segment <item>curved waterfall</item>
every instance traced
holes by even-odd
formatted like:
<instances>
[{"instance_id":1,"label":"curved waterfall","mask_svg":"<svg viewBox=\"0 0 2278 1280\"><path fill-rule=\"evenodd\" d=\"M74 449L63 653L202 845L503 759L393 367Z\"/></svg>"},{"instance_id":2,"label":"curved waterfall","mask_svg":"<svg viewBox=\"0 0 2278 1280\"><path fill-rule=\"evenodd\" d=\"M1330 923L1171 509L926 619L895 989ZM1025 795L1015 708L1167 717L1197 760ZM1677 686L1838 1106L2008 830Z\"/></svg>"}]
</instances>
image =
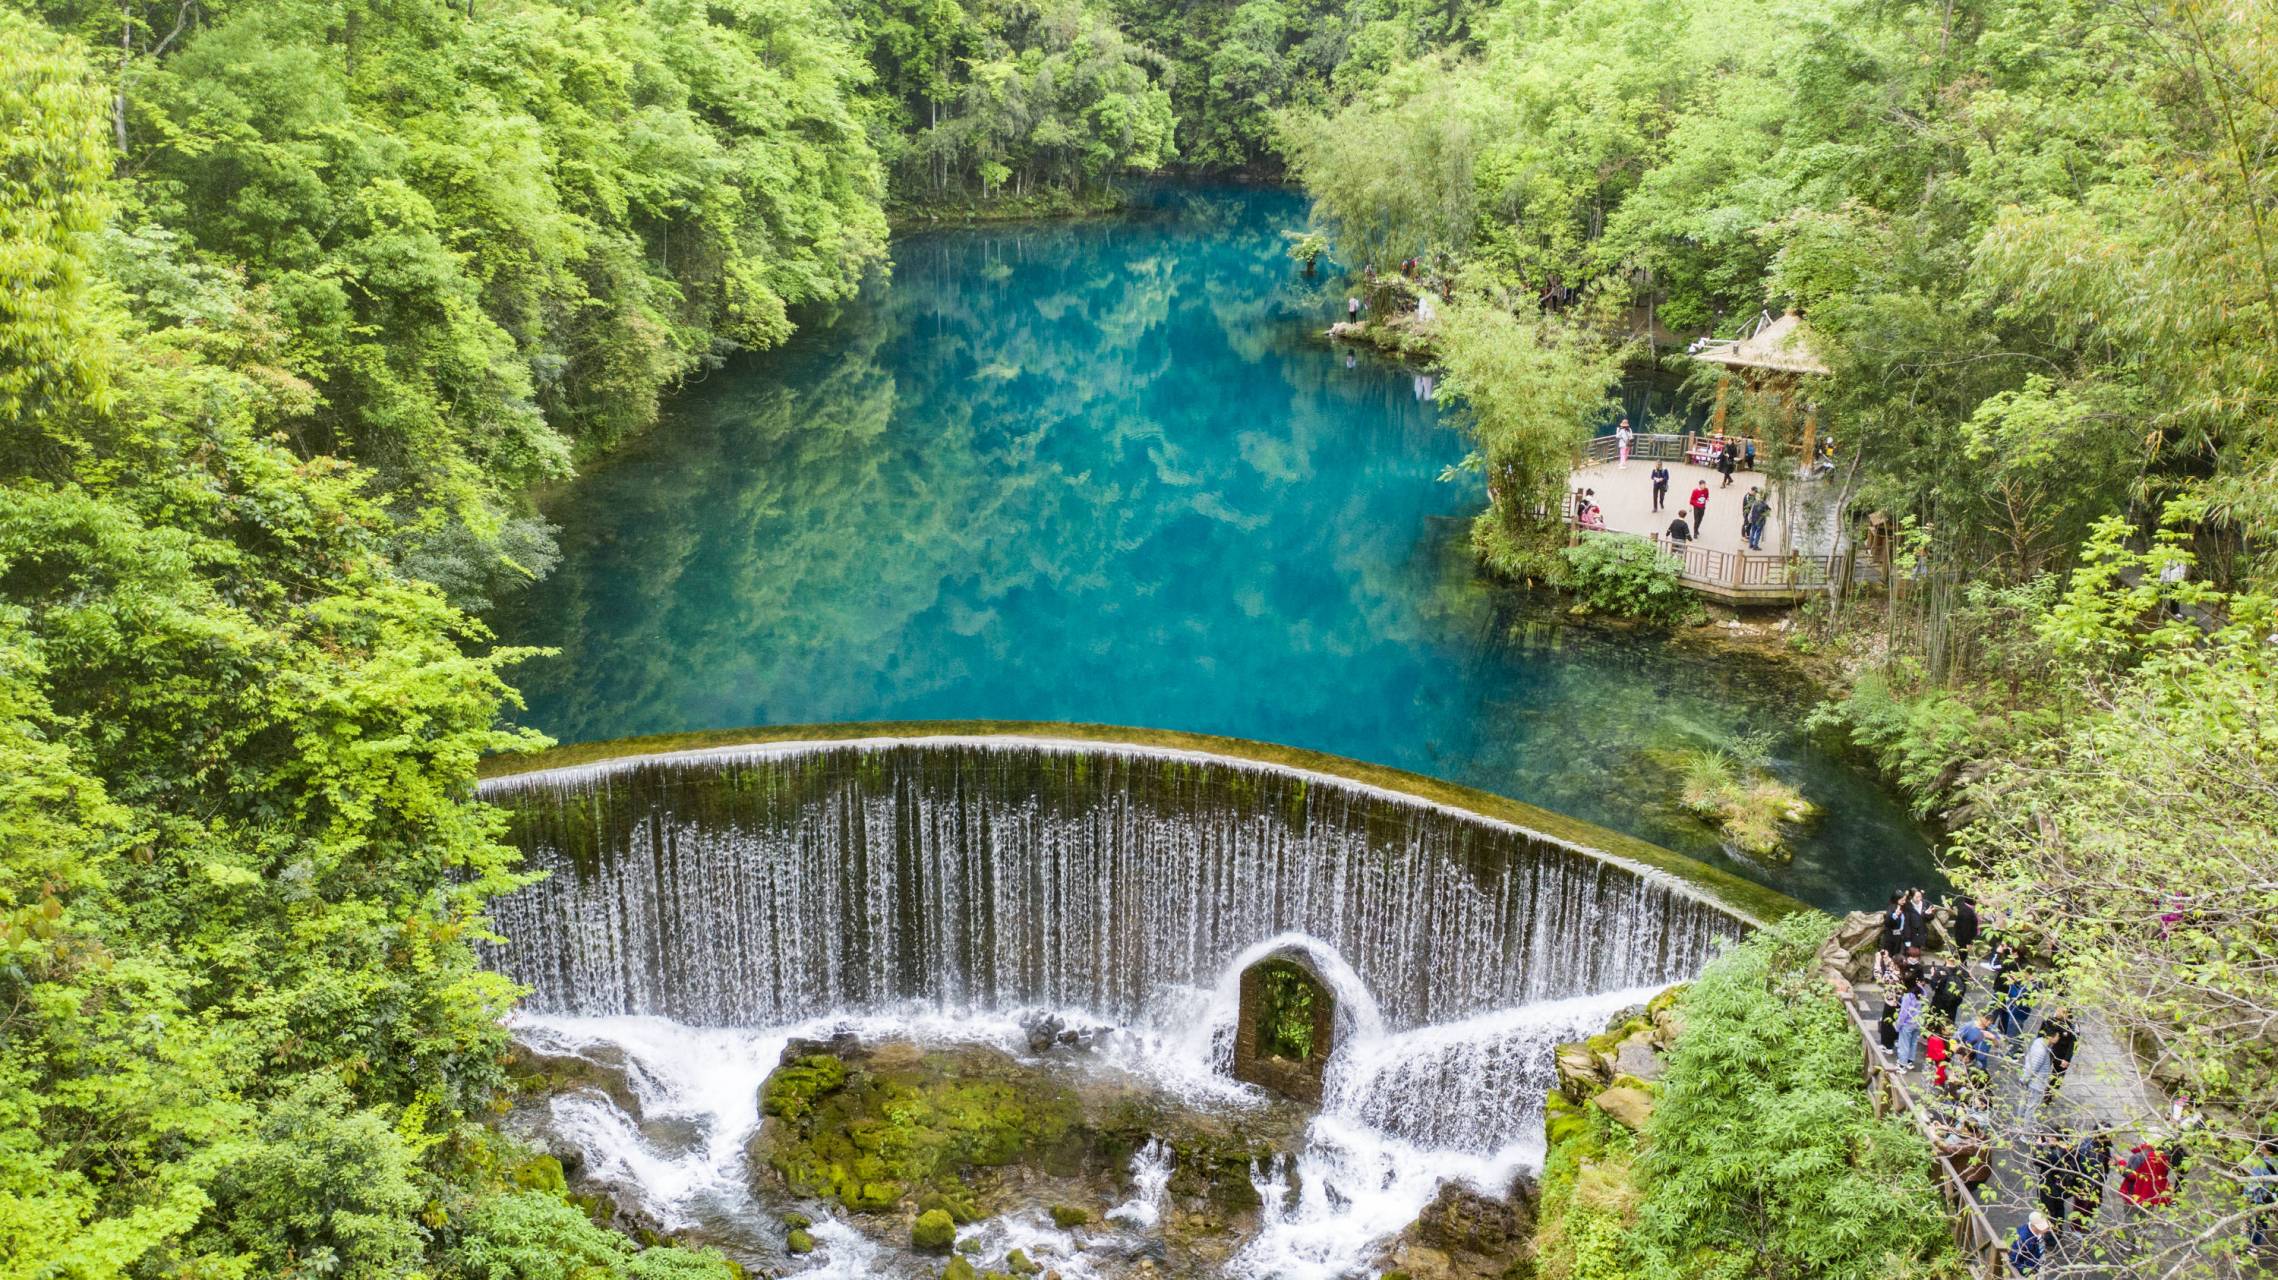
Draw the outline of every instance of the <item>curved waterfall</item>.
<instances>
[{"instance_id":1,"label":"curved waterfall","mask_svg":"<svg viewBox=\"0 0 2278 1280\"><path fill-rule=\"evenodd\" d=\"M1540 1119L1557 1043L1598 1030L1612 1012L1697 971L1718 944L1746 927L1724 884L1699 883L1498 817L1327 772L1212 752L999 735L794 742L631 757L491 779L482 793L511 812L512 837L549 878L494 901L489 963L532 989L516 1028L534 1049L622 1065L637 1108L593 1090L552 1099L551 1140L577 1147L592 1175L634 1192L669 1225L771 1222L754 1201L743 1146L759 1123L755 1091L793 1036L983 1043L1024 1051L1023 1011L1045 1008L1115 1025L1092 1056L1205 1107L1257 1105L1227 1073L1243 969L1266 955L1301 950L1336 998L1340 1029L1305 1145L1252 1172L1263 1207L1226 1273L1265 1280L1355 1276L1452 1179L1499 1196L1517 1171L1540 1160ZM1074 1280L1102 1280L1082 1241L1030 1210L981 1223L972 1244L993 1258L1019 1247ZM1144 1238L1162 1214L1170 1154L1159 1142L1141 1149L1104 1228ZM896 1274L879 1241L825 1221L809 1278ZM781 1239L766 1225L730 1228L729 1239Z\"/></svg>"},{"instance_id":2,"label":"curved waterfall","mask_svg":"<svg viewBox=\"0 0 2278 1280\"><path fill-rule=\"evenodd\" d=\"M492 966L532 987L531 1008L584 1015L657 1014L700 1025L766 1025L818 1014L924 1004L949 1011L1068 1006L1122 1021L1140 1017L1165 986L1207 986L1230 957L1264 937L1295 931L1326 941L1350 962L1395 1028L1448 1021L1534 1001L1681 980L1742 925L1671 877L1600 858L1511 825L1318 774L1193 753L1011 739L761 745L547 771L486 782L485 797L512 809L515 840L550 878L495 902Z\"/></svg>"}]
</instances>

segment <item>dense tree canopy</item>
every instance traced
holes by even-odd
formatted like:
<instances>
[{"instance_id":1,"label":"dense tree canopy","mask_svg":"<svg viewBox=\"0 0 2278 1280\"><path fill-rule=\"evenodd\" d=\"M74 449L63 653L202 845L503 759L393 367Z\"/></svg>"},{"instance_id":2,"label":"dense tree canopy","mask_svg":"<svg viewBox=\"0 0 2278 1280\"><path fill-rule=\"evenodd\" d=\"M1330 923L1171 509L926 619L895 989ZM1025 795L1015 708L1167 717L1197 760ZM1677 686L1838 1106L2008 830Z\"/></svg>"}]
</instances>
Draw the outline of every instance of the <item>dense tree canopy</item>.
<instances>
[{"instance_id":1,"label":"dense tree canopy","mask_svg":"<svg viewBox=\"0 0 2278 1280\"><path fill-rule=\"evenodd\" d=\"M274 358L274 322L236 271L175 256L162 236L131 252L105 214L132 201L113 178L107 101L80 47L12 14L0 14L0 129L9 185L0 246L9 286L0 310L0 775L0 1272L9 1276L511 1274L473 1265L543 1217L555 1257L593 1249L611 1274L728 1274L717 1257L631 1249L558 1199L512 1187L524 1157L488 1127L512 986L478 967L471 943L484 897L518 880L496 816L470 798L475 758L526 740L498 727L514 651L487 650L481 627L389 561L402 530L358 466L293 447L319 393ZM187 316L143 307L155 293L197 309Z\"/></svg>"},{"instance_id":2,"label":"dense tree canopy","mask_svg":"<svg viewBox=\"0 0 2278 1280\"><path fill-rule=\"evenodd\" d=\"M50 19L100 45L130 47L110 108L125 180L113 190L121 209L102 252L133 313L154 325L232 336L209 355L278 388L275 422L299 454L350 457L371 470L412 566L468 601L545 565L551 549L519 495L655 419L660 393L694 367L732 349L772 346L791 332L791 307L847 295L884 252L879 170L854 97L861 67L827 16L793 0L736 0L723 4L320 5L55 6Z\"/></svg>"}]
</instances>

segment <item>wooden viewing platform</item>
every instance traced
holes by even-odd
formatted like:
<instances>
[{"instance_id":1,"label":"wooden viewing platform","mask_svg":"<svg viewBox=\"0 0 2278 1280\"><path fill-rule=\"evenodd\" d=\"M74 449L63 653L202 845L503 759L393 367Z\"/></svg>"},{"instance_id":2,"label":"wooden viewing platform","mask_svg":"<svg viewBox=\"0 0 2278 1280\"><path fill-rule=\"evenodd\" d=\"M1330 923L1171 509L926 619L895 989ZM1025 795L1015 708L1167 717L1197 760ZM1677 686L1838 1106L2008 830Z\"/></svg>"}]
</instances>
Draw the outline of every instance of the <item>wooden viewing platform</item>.
<instances>
[{"instance_id":1,"label":"wooden viewing platform","mask_svg":"<svg viewBox=\"0 0 2278 1280\"><path fill-rule=\"evenodd\" d=\"M1828 587L1831 576L1847 582L1851 555L1830 530L1812 527L1808 519L1792 521L1797 504L1772 493L1771 477L1764 471L1737 471L1728 489L1717 470L1688 460L1697 455L1699 436L1640 432L1634 436L1628 468L1619 466L1613 437L1596 437L1571 474L1561 511L1570 526L1573 522L1572 496L1576 488L1593 489L1607 526L1605 531L1576 530L1578 536L1632 536L1660 541L1671 519L1682 513L1691 521L1687 499L1698 480L1709 483L1710 500L1700 537L1683 545L1680 578L1689 589L1726 603L1750 605L1787 605ZM1740 533L1741 499L1751 486L1762 487L1774 502L1759 552L1748 549ZM1656 460L1667 464L1672 477L1665 507L1659 514L1652 510L1650 473Z\"/></svg>"}]
</instances>

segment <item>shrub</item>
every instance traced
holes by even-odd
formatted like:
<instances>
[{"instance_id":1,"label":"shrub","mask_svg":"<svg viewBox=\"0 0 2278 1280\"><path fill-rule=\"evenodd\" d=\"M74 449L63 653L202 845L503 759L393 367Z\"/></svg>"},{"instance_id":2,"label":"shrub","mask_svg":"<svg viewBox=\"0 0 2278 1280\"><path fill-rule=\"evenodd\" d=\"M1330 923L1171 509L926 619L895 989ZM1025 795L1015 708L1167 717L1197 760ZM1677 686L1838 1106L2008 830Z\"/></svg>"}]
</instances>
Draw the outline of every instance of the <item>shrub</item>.
<instances>
[{"instance_id":1,"label":"shrub","mask_svg":"<svg viewBox=\"0 0 2278 1280\"><path fill-rule=\"evenodd\" d=\"M1955 1265L1944 1208L1930 1179L1930 1150L1920 1135L1897 1120L1877 1118L1866 1103L1859 1040L1812 961L1833 922L1808 913L1781 921L1714 961L1677 1003L1685 1030L1674 1044L1637 1170L1645 1191L1630 1238L1644 1276L1808 1276L1839 1280L1951 1273Z\"/></svg>"},{"instance_id":2,"label":"shrub","mask_svg":"<svg viewBox=\"0 0 2278 1280\"><path fill-rule=\"evenodd\" d=\"M1661 623L1679 623L1698 616L1701 607L1681 583L1678 562L1646 539L1614 535L1586 536L1579 544L1563 549L1566 585L1585 610Z\"/></svg>"},{"instance_id":3,"label":"shrub","mask_svg":"<svg viewBox=\"0 0 2278 1280\"><path fill-rule=\"evenodd\" d=\"M1810 819L1816 812L1798 789L1774 776L1764 766L1760 744L1743 740L1731 754L1713 749L1690 750L1681 757L1679 799L1685 809L1716 826L1724 839L1743 852L1760 857L1785 855L1787 830Z\"/></svg>"},{"instance_id":4,"label":"shrub","mask_svg":"<svg viewBox=\"0 0 2278 1280\"><path fill-rule=\"evenodd\" d=\"M1860 676L1843 699L1820 704L1806 721L1808 728L1834 730L1871 755L1881 769L1913 799L1917 814L1926 814L1941 803L1963 765L1994 747L1990 735L1997 729L1956 691L1934 687L1910 694L1899 691L1885 675L1871 673Z\"/></svg>"},{"instance_id":5,"label":"shrub","mask_svg":"<svg viewBox=\"0 0 2278 1280\"><path fill-rule=\"evenodd\" d=\"M1567 576L1567 566L1554 539L1538 528L1517 529L1491 509L1477 517L1472 526L1472 544L1475 555L1490 573L1500 578L1516 582L1561 584Z\"/></svg>"},{"instance_id":6,"label":"shrub","mask_svg":"<svg viewBox=\"0 0 2278 1280\"><path fill-rule=\"evenodd\" d=\"M473 1280L732 1280L737 1273L726 1259L715 1252L660 1246L639 1250L625 1236L594 1224L581 1210L559 1196L540 1191L523 1191L483 1198L473 1206L449 1255L459 1272Z\"/></svg>"}]
</instances>

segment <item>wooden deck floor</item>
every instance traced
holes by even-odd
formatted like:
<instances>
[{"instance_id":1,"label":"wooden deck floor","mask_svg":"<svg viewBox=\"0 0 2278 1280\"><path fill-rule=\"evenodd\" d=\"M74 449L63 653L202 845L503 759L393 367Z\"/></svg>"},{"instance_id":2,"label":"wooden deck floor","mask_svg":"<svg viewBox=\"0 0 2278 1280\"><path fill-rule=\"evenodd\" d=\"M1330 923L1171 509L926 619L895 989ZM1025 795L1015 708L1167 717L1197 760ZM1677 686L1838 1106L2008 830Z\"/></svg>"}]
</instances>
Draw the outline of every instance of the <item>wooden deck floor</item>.
<instances>
[{"instance_id":1,"label":"wooden deck floor","mask_svg":"<svg viewBox=\"0 0 2278 1280\"><path fill-rule=\"evenodd\" d=\"M1699 544L1717 550L1735 553L1746 549L1740 535L1741 499L1751 486L1763 486L1770 497L1770 480L1763 472L1736 472L1730 487L1722 487L1722 476L1713 469L1686 463L1667 463L1672 478L1664 510L1656 514L1651 507L1651 461L1633 459L1624 470L1616 463L1594 464L1576 469L1568 486L1593 489L1611 530L1654 537L1664 532L1674 514L1689 514L1687 500L1697 481L1707 481L1710 497ZM1788 534L1776 503L1761 544L1765 553L1786 552Z\"/></svg>"}]
</instances>

